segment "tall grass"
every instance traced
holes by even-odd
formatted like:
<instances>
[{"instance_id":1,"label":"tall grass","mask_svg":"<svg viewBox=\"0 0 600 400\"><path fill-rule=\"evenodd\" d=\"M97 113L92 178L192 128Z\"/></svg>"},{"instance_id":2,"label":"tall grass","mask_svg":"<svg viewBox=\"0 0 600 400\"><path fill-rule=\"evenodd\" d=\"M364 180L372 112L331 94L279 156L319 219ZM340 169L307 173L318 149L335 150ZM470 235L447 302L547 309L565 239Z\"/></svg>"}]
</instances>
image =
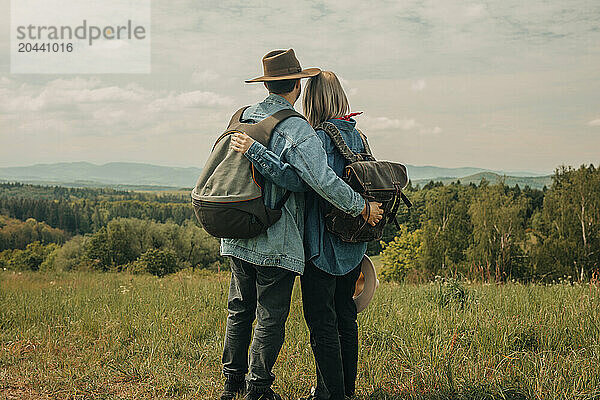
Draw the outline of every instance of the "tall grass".
<instances>
[{"instance_id":1,"label":"tall grass","mask_svg":"<svg viewBox=\"0 0 600 400\"><path fill-rule=\"evenodd\" d=\"M0 398L111 399L149 399L160 398L205 399L217 398L222 384L220 359L226 316L227 275L184 272L164 278L118 274L55 273L51 274L0 272ZM453 287L436 283L422 286L382 284L369 308L359 316L361 344L358 385L359 398L373 399L600 399L600 289L592 285L473 285ZM291 400L307 394L316 379L307 332L302 316L299 290L295 290L291 314L287 324L285 344L276 367L276 390Z\"/></svg>"}]
</instances>

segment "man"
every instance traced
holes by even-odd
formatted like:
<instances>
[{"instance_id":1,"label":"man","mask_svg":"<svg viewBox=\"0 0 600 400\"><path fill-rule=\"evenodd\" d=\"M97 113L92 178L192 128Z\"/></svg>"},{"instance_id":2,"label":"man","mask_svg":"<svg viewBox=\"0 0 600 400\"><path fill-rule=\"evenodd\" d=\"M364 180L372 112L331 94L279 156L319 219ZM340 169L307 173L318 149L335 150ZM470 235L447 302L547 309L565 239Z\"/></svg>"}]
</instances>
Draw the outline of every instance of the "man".
<instances>
[{"instance_id":1,"label":"man","mask_svg":"<svg viewBox=\"0 0 600 400\"><path fill-rule=\"evenodd\" d=\"M222 239L221 254L231 257L232 274L228 302L228 315L223 356L223 370L226 380L221 400L229 400L246 391L246 400L276 400L281 398L270 388L275 378L272 369L284 340L284 329L289 311L292 289L296 275L304 272L303 234L304 230L304 193L291 193L282 210L282 217L264 233L251 239ZM263 189L266 205L272 208L288 189L301 192L309 186L325 199L340 209L354 216L361 214L372 225L381 219L382 211L377 203L365 204L365 200L341 180L327 165L327 157L320 140L307 122L300 117L290 117L279 124L273 131L268 148L255 141L243 153L252 161L265 164L259 157L272 157L285 164L276 175L265 181ZM282 109L292 109L301 92L300 79L316 75L321 71L317 68L302 69L292 49L272 51L262 58L264 75L246 82L264 82L269 94L265 100L246 109L241 117L243 121L256 123ZM244 143L232 139L232 147L244 147ZM257 322L252 340L252 325L255 318ZM248 372L246 386L245 377Z\"/></svg>"}]
</instances>

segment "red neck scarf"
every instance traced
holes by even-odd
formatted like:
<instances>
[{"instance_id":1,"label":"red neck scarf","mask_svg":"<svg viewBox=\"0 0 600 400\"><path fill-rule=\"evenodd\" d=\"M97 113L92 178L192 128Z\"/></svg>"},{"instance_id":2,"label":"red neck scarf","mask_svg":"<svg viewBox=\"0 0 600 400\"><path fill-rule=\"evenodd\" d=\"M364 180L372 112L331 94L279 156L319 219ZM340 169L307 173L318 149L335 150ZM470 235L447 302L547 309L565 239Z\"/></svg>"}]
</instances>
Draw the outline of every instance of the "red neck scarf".
<instances>
[{"instance_id":1,"label":"red neck scarf","mask_svg":"<svg viewBox=\"0 0 600 400\"><path fill-rule=\"evenodd\" d=\"M337 119L346 121L350 121L351 118L358 115L362 114L364 112L354 112L356 113L351 113L339 118L334 118Z\"/></svg>"}]
</instances>

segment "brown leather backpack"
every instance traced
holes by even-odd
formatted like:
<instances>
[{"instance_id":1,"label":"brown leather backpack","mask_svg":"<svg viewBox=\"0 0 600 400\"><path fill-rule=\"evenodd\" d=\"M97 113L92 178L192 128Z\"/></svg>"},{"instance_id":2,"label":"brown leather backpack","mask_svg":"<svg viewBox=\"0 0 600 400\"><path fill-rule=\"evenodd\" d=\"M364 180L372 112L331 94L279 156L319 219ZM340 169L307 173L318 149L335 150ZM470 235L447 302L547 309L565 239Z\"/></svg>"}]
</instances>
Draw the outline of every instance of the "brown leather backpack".
<instances>
[{"instance_id":1,"label":"brown leather backpack","mask_svg":"<svg viewBox=\"0 0 600 400\"><path fill-rule=\"evenodd\" d=\"M330 205L325 212L326 229L331 233L339 237L342 241L354 243L365 242L382 239L383 229L387 223L394 222L399 230L399 225L396 219L396 213L402 200L408 208L412 206L411 202L402 192L408 183L408 176L406 168L403 164L387 161L377 161L373 156L365 136L359 130L365 149L365 153L357 154L352 151L345 142L337 127L332 122L323 122L314 129L322 129L331 139L336 148L349 164L345 168L342 178L349 186L364 197L367 201L375 201L381 203L384 214L380 222L374 226L367 223L362 216L354 217Z\"/></svg>"}]
</instances>

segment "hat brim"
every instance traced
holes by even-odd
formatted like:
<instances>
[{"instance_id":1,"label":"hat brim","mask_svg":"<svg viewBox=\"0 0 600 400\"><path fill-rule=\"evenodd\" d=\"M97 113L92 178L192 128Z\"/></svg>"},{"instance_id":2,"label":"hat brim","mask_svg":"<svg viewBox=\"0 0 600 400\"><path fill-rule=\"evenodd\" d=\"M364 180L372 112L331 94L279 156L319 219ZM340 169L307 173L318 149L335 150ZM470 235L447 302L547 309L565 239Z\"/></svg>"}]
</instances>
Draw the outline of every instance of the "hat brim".
<instances>
[{"instance_id":1,"label":"hat brim","mask_svg":"<svg viewBox=\"0 0 600 400\"><path fill-rule=\"evenodd\" d=\"M246 83L265 82L282 80L297 79L307 78L318 75L322 71L318 68L308 68L296 73L272 77L267 76L263 76L248 80L244 81Z\"/></svg>"},{"instance_id":2,"label":"hat brim","mask_svg":"<svg viewBox=\"0 0 600 400\"><path fill-rule=\"evenodd\" d=\"M379 284L379 280L377 278L376 271L374 265L368 256L365 255L361 262L361 272L364 278L364 283L361 291L353 296L354 301L358 312L360 312L367 308L368 304L370 303Z\"/></svg>"}]
</instances>

